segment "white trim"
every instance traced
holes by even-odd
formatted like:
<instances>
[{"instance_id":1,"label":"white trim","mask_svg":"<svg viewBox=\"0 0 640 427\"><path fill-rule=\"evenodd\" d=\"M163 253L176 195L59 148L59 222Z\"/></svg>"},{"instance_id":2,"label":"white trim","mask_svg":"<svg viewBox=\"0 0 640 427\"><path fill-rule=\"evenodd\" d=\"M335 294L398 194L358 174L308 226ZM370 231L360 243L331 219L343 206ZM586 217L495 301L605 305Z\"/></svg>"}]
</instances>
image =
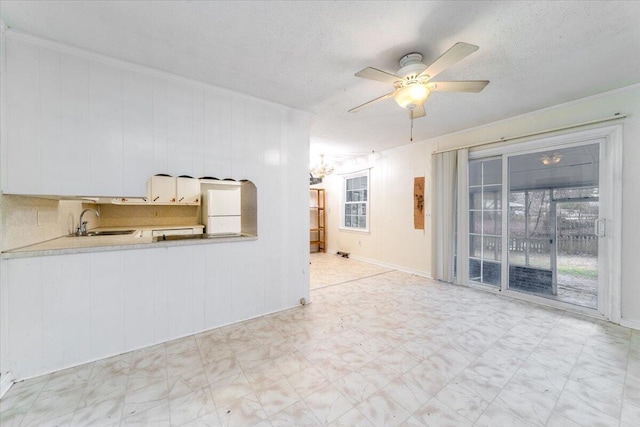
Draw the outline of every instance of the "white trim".
<instances>
[{"instance_id":1,"label":"white trim","mask_svg":"<svg viewBox=\"0 0 640 427\"><path fill-rule=\"evenodd\" d=\"M14 383L11 373L12 372L7 372L0 376L0 397L1 399L4 395L11 387Z\"/></svg>"},{"instance_id":2,"label":"white trim","mask_svg":"<svg viewBox=\"0 0 640 427\"><path fill-rule=\"evenodd\" d=\"M458 150L464 148L469 150L483 146L503 144L528 140L545 135L558 134L564 131L579 128L585 128L594 125L625 119L628 115L617 113L613 116L589 121L555 128L546 130L532 132L525 134L507 137L503 137L499 139L477 143L473 143L462 147L434 151L433 154L438 154L450 151Z\"/></svg>"},{"instance_id":3,"label":"white trim","mask_svg":"<svg viewBox=\"0 0 640 427\"><path fill-rule=\"evenodd\" d=\"M629 328L640 330L640 321L638 320L631 320L622 318L619 322L620 325Z\"/></svg>"},{"instance_id":4,"label":"white trim","mask_svg":"<svg viewBox=\"0 0 640 427\"><path fill-rule=\"evenodd\" d=\"M296 111L311 116L311 112L287 106L261 98L228 89L181 76L146 66L137 64L80 48L75 47L48 39L39 37L13 29L9 28L3 33L13 39L18 40L54 50L59 52L77 56L86 59L144 74L149 76L168 79L180 83L205 88L212 89L224 93L241 97L253 101L257 101L291 111Z\"/></svg>"},{"instance_id":5,"label":"white trim","mask_svg":"<svg viewBox=\"0 0 640 427\"><path fill-rule=\"evenodd\" d=\"M614 134L621 124L615 124L571 133L551 136L503 145L501 146L475 150L469 152L469 160L493 156L510 155L516 154L518 155L541 151L549 147L557 148L568 147L577 145L597 139L606 138Z\"/></svg>"}]
</instances>

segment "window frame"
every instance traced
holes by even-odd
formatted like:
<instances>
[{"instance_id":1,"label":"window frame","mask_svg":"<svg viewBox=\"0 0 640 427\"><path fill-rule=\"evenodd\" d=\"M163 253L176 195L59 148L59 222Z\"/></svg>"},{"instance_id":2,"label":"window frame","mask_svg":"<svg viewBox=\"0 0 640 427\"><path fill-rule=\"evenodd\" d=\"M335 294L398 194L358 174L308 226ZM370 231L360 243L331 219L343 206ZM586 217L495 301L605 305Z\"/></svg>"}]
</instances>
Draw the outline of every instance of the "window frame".
<instances>
[{"instance_id":1,"label":"window frame","mask_svg":"<svg viewBox=\"0 0 640 427\"><path fill-rule=\"evenodd\" d=\"M370 222L371 218L370 213L371 185L370 169L343 175L341 197L341 216L339 230L362 233L369 233L370 229ZM366 201L355 201L347 202L347 182L351 179L360 178L365 176L367 179L367 185L365 189L367 193ZM364 228L349 226L345 225L346 206L353 204L365 204L365 215L364 213L366 227Z\"/></svg>"}]
</instances>

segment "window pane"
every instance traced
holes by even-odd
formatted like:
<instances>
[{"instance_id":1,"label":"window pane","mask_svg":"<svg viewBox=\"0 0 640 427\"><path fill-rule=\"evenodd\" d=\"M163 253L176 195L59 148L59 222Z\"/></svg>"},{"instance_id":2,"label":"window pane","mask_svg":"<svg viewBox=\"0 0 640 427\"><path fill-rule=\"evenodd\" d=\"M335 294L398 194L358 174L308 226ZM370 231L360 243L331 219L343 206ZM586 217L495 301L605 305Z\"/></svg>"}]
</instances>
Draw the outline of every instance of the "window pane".
<instances>
[{"instance_id":1,"label":"window pane","mask_svg":"<svg viewBox=\"0 0 640 427\"><path fill-rule=\"evenodd\" d=\"M469 255L470 257L474 257L481 258L482 236L478 235L470 235L469 238L470 239L469 244Z\"/></svg>"},{"instance_id":2,"label":"window pane","mask_svg":"<svg viewBox=\"0 0 640 427\"><path fill-rule=\"evenodd\" d=\"M492 235L501 235L501 212L491 212L485 211L484 213L482 225L482 233Z\"/></svg>"},{"instance_id":3,"label":"window pane","mask_svg":"<svg viewBox=\"0 0 640 427\"><path fill-rule=\"evenodd\" d=\"M483 282L494 285L500 285L501 275L501 263L499 262L488 261L484 260L482 266L482 272Z\"/></svg>"},{"instance_id":4,"label":"window pane","mask_svg":"<svg viewBox=\"0 0 640 427\"><path fill-rule=\"evenodd\" d=\"M479 210L482 209L482 191L481 187L476 187L474 188L469 188L469 208L475 210L475 209Z\"/></svg>"},{"instance_id":5,"label":"window pane","mask_svg":"<svg viewBox=\"0 0 640 427\"><path fill-rule=\"evenodd\" d=\"M475 234L481 234L482 230L482 211L469 211L469 232Z\"/></svg>"},{"instance_id":6,"label":"window pane","mask_svg":"<svg viewBox=\"0 0 640 427\"><path fill-rule=\"evenodd\" d=\"M483 255L483 259L488 260L501 260L501 238L499 237L484 236L483 241L484 250Z\"/></svg>"},{"instance_id":7,"label":"window pane","mask_svg":"<svg viewBox=\"0 0 640 427\"><path fill-rule=\"evenodd\" d=\"M501 186L485 186L484 189L483 195L484 209L497 210L501 210L501 199L502 197Z\"/></svg>"},{"instance_id":8,"label":"window pane","mask_svg":"<svg viewBox=\"0 0 640 427\"><path fill-rule=\"evenodd\" d=\"M497 159L493 160L483 161L483 185L496 184L501 184L502 180L502 163L501 159Z\"/></svg>"}]
</instances>

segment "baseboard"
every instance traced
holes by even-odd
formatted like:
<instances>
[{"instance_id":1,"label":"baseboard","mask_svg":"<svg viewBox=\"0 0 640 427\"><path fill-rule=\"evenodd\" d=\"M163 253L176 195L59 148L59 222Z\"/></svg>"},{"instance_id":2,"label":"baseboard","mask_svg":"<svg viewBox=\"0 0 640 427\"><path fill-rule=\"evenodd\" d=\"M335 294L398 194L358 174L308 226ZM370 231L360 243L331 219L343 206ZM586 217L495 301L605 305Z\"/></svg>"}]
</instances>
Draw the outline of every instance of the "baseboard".
<instances>
[{"instance_id":1,"label":"baseboard","mask_svg":"<svg viewBox=\"0 0 640 427\"><path fill-rule=\"evenodd\" d=\"M633 329L638 330L640 330L640 321L638 320L620 319L620 320L619 324L622 326Z\"/></svg>"},{"instance_id":2,"label":"baseboard","mask_svg":"<svg viewBox=\"0 0 640 427\"><path fill-rule=\"evenodd\" d=\"M4 395L10 388L13 384L13 379L10 371L0 376L0 397L1 399Z\"/></svg>"}]
</instances>

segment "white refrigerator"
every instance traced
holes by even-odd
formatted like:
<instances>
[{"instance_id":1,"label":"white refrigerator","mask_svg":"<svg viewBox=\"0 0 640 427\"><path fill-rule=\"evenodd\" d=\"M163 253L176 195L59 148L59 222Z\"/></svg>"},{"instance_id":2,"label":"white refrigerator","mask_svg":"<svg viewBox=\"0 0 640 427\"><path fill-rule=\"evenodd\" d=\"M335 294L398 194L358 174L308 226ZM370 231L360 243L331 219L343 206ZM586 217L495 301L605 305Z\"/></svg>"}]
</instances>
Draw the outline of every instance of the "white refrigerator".
<instances>
[{"instance_id":1,"label":"white refrigerator","mask_svg":"<svg viewBox=\"0 0 640 427\"><path fill-rule=\"evenodd\" d=\"M203 209L203 216L205 220L205 232L209 235L241 235L241 185L226 185L224 186L218 186L214 189L208 189L204 192Z\"/></svg>"}]
</instances>

